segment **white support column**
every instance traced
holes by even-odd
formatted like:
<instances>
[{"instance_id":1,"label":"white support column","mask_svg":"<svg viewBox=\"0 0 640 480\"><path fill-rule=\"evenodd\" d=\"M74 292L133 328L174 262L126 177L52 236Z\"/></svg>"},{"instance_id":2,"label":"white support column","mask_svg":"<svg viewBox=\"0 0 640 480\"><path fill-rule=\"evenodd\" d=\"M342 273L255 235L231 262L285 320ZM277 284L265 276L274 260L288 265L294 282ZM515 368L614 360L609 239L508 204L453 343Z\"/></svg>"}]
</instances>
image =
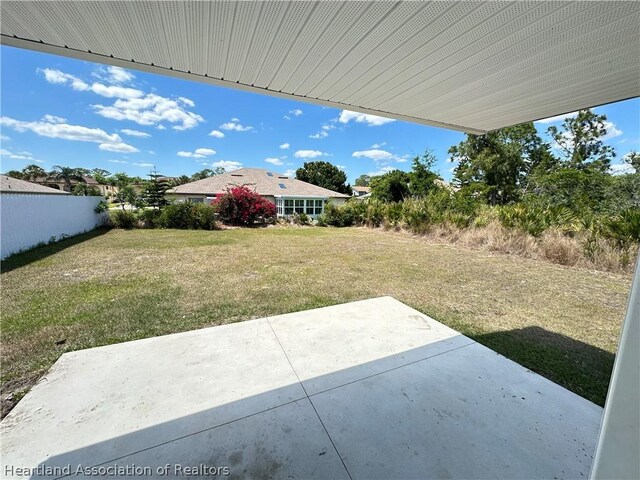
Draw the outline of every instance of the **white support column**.
<instances>
[{"instance_id":1,"label":"white support column","mask_svg":"<svg viewBox=\"0 0 640 480\"><path fill-rule=\"evenodd\" d=\"M601 428L590 476L594 480L617 479L640 479L640 254L636 262L635 272L627 309L604 410Z\"/></svg>"}]
</instances>

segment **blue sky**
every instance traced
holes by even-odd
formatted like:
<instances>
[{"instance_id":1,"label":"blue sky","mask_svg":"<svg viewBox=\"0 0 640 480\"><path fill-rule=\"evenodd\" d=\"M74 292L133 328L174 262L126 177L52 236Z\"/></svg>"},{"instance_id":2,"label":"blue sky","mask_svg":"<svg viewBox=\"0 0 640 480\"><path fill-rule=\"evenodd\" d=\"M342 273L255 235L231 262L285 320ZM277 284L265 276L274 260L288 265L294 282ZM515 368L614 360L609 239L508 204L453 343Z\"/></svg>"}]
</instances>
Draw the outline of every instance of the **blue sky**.
<instances>
[{"instance_id":1,"label":"blue sky","mask_svg":"<svg viewBox=\"0 0 640 480\"><path fill-rule=\"evenodd\" d=\"M33 162L49 170L55 165L123 171L131 175L146 176L153 164L165 176L190 175L201 169L222 166L226 168L255 167L291 174L307 160L326 160L344 169L351 183L362 173L379 173L396 168L408 170L412 158L429 148L439 158L436 168L445 179L450 179L452 166L447 160L447 149L465 138L463 133L371 116L236 90L107 66L2 46L1 51L1 112L2 146L1 171L20 169ZM634 99L596 108L596 112L606 114L610 123L606 142L615 147L618 154L615 164L622 164L620 157L632 150L640 151L640 99ZM535 123L541 135L554 121ZM622 172L622 167L613 165L614 170Z\"/></svg>"}]
</instances>

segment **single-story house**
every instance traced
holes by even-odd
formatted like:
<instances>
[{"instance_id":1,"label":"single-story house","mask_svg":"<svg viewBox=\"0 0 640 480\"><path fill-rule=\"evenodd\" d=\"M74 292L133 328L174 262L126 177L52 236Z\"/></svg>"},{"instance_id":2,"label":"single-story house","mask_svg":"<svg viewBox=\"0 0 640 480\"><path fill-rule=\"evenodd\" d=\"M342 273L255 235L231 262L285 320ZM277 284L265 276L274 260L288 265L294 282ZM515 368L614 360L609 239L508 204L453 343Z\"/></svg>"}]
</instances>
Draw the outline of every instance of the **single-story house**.
<instances>
[{"instance_id":1,"label":"single-story house","mask_svg":"<svg viewBox=\"0 0 640 480\"><path fill-rule=\"evenodd\" d=\"M352 187L354 197L361 197L370 193L371 192L371 188L366 186L356 186Z\"/></svg>"},{"instance_id":2,"label":"single-story house","mask_svg":"<svg viewBox=\"0 0 640 480\"><path fill-rule=\"evenodd\" d=\"M61 190L52 188L35 183L11 177L4 175L0 175L0 194L41 194L64 195L69 195L69 193Z\"/></svg>"},{"instance_id":3,"label":"single-story house","mask_svg":"<svg viewBox=\"0 0 640 480\"><path fill-rule=\"evenodd\" d=\"M85 183L91 187L97 188L102 196L108 197L117 193L118 189L117 187L111 185L99 183L93 176L83 175L83 182L73 179L70 182L70 188L64 180L46 176L38 177L33 180L35 183L63 191L68 192L72 191L75 186L79 183Z\"/></svg>"},{"instance_id":4,"label":"single-story house","mask_svg":"<svg viewBox=\"0 0 640 480\"><path fill-rule=\"evenodd\" d=\"M216 175L200 180L181 185L167 191L168 197L180 201L203 202L210 203L218 196L225 193L229 187L245 185L276 205L278 217L285 217L298 213L306 213L310 218L315 218L323 213L326 202L330 200L335 204L344 203L350 196L298 180L289 176L257 168L242 168L230 172Z\"/></svg>"}]
</instances>

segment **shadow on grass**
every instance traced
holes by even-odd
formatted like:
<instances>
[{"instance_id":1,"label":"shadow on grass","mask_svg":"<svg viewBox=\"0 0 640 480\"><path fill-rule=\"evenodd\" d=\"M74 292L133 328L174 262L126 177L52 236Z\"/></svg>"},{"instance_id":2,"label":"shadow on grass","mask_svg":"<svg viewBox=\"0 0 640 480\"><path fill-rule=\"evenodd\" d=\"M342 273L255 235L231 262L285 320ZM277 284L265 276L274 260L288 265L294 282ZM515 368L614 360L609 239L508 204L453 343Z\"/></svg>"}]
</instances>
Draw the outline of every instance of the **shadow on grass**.
<instances>
[{"instance_id":1,"label":"shadow on grass","mask_svg":"<svg viewBox=\"0 0 640 480\"><path fill-rule=\"evenodd\" d=\"M103 228L98 228L89 232L77 235L57 242L36 247L23 252L14 254L0 262L0 273L5 273L27 265L31 263L42 259L78 244L103 235L109 231L109 229Z\"/></svg>"},{"instance_id":2,"label":"shadow on grass","mask_svg":"<svg viewBox=\"0 0 640 480\"><path fill-rule=\"evenodd\" d=\"M601 349L558 333L552 332L536 326L519 329L485 334L471 335L475 340L533 371L561 385L579 395L603 407L606 396L615 357L613 353Z\"/></svg>"}]
</instances>

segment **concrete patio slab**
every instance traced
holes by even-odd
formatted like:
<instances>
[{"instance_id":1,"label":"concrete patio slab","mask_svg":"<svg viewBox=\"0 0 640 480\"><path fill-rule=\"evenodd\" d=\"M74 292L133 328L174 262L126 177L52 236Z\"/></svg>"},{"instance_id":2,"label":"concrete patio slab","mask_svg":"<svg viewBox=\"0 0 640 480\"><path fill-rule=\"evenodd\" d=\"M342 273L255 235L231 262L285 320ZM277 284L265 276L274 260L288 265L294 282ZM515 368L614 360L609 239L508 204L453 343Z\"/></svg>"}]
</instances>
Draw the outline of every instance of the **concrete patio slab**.
<instances>
[{"instance_id":1,"label":"concrete patio slab","mask_svg":"<svg viewBox=\"0 0 640 480\"><path fill-rule=\"evenodd\" d=\"M61 453L79 451L77 460L86 465L94 465L198 431L229 422L306 396L302 389L267 321L263 319L85 350L64 354L52 368L1 423L2 462L20 465L36 465L42 462L51 466L59 466ZM104 442L115 438L119 441Z\"/></svg>"},{"instance_id":2,"label":"concrete patio slab","mask_svg":"<svg viewBox=\"0 0 640 480\"><path fill-rule=\"evenodd\" d=\"M317 309L268 318L271 324L306 391L310 395L434 355L473 343L469 338L390 297L382 297L361 302L354 302L343 305L338 309L331 307Z\"/></svg>"},{"instance_id":3,"label":"concrete patio slab","mask_svg":"<svg viewBox=\"0 0 640 480\"><path fill-rule=\"evenodd\" d=\"M507 478L587 478L598 432L601 408L540 376L476 343L467 347L454 350L313 396L311 399L353 478Z\"/></svg>"},{"instance_id":4,"label":"concrete patio slab","mask_svg":"<svg viewBox=\"0 0 640 480\"><path fill-rule=\"evenodd\" d=\"M202 478L214 468L228 468L232 478L432 478L439 477L580 478L588 475L602 409L391 298L383 297L349 304L92 349L65 354L0 424L2 478L49 478L57 478L80 469L81 476L101 476L81 470L92 467L139 468L138 476L160 477L159 468L169 465L168 478L194 478L183 469L192 468ZM59 468L47 472L45 466Z\"/></svg>"},{"instance_id":5,"label":"concrete patio slab","mask_svg":"<svg viewBox=\"0 0 640 480\"><path fill-rule=\"evenodd\" d=\"M309 400L304 399L212 429L177 440L121 459L116 463L121 466L132 465L156 466L170 464L175 474L179 466L203 465L229 467L228 476L232 478L264 479L268 478L323 479L349 479L348 474Z\"/></svg>"}]
</instances>

